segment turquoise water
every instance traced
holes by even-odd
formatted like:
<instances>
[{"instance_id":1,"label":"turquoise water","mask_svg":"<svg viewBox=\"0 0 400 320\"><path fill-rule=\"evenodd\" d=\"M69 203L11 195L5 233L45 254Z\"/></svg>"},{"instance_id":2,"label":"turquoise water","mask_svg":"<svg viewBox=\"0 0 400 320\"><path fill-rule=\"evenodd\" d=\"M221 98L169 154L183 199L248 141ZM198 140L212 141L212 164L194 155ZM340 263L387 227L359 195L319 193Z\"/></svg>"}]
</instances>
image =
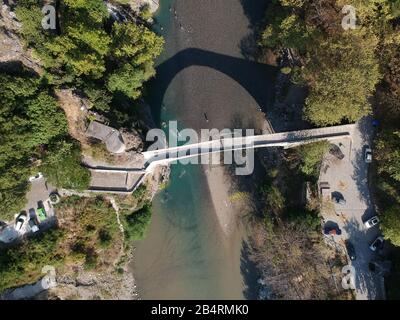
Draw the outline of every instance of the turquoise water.
<instances>
[{"instance_id":1,"label":"turquoise water","mask_svg":"<svg viewBox=\"0 0 400 320\"><path fill-rule=\"evenodd\" d=\"M197 166L183 166L178 164L172 166L171 179L170 185L156 196L153 203L153 219L146 239L138 244L135 252L134 269L140 295L144 299L216 299L227 298L238 299L243 298L240 273L239 279L230 279L233 269L238 268L238 260L233 261L226 250L223 238L211 206L203 176ZM236 273L232 278L238 277ZM239 287L235 284L239 281Z\"/></svg>"}]
</instances>

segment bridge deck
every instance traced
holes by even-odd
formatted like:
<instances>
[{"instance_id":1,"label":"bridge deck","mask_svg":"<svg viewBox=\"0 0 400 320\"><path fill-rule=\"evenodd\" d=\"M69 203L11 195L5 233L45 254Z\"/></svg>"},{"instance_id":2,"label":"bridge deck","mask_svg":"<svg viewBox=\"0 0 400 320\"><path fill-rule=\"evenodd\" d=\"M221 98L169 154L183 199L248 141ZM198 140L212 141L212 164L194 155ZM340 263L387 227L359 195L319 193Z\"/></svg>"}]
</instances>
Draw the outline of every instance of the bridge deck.
<instances>
[{"instance_id":1,"label":"bridge deck","mask_svg":"<svg viewBox=\"0 0 400 320\"><path fill-rule=\"evenodd\" d=\"M347 137L351 139L352 134L356 124L338 126L280 133L241 137L224 137L220 139L205 141L193 144L151 151L142 152L145 160L142 169L126 167L88 167L92 174L91 186L88 191L95 192L102 192L128 194L133 192L144 180L147 173L151 172L155 166L169 163L181 159L222 152L253 148L270 147L280 146L285 147L291 147L316 141L327 140L331 141L337 139Z\"/></svg>"}]
</instances>

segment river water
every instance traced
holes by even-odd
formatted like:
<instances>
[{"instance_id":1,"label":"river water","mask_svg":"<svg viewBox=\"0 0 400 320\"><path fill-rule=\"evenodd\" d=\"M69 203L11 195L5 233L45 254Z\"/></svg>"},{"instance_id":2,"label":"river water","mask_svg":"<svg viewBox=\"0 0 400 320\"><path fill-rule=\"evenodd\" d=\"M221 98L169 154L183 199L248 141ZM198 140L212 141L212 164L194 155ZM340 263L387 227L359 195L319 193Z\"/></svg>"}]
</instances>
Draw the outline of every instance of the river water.
<instances>
[{"instance_id":1,"label":"river water","mask_svg":"<svg viewBox=\"0 0 400 320\"><path fill-rule=\"evenodd\" d=\"M258 106L253 97L241 86L220 71L203 65L213 61L223 61L226 56L244 59L243 41L251 32L251 26L255 20L262 18L265 5L265 0L161 0L161 6L156 16L155 30L164 36L166 43L164 52L157 62L160 67L164 62L165 67L159 68L157 75L150 85L147 99L151 106L154 117L161 127L169 120L178 120L180 127L189 127L197 129L201 127L232 128L237 125L258 128L260 121ZM157 194L153 202L153 215L151 224L145 239L137 242L132 267L141 299L243 299L256 297L255 272L246 257L246 244L247 232L245 227L240 227L227 238L223 232L216 217L205 175L201 166L176 164L171 166L170 184ZM174 55L189 48L198 48L218 55L206 54L199 58L207 61L201 66L192 65L191 61L199 61L191 51L175 59ZM184 69L179 67L186 63L189 65ZM205 122L204 112L210 120Z\"/></svg>"}]
</instances>

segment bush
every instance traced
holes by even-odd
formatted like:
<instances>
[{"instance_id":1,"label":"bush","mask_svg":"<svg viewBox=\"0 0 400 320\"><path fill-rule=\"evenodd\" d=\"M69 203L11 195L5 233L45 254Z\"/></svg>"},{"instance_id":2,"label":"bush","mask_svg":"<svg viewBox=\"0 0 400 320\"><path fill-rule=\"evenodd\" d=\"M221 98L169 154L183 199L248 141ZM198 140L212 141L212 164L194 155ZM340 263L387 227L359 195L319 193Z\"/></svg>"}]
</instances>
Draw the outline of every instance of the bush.
<instances>
[{"instance_id":1,"label":"bush","mask_svg":"<svg viewBox=\"0 0 400 320\"><path fill-rule=\"evenodd\" d=\"M146 203L141 209L131 214L124 217L124 221L125 235L128 240L139 240L143 239L150 224L151 220L151 203Z\"/></svg>"},{"instance_id":2,"label":"bush","mask_svg":"<svg viewBox=\"0 0 400 320\"><path fill-rule=\"evenodd\" d=\"M318 178L319 174L319 167L322 161L323 157L329 149L329 143L326 141L320 141L322 142L317 142L305 145L298 148L298 152L301 162L299 169L305 176L313 178Z\"/></svg>"},{"instance_id":3,"label":"bush","mask_svg":"<svg viewBox=\"0 0 400 320\"><path fill-rule=\"evenodd\" d=\"M394 246L400 246L400 206L395 206L384 212L384 213L381 217L381 229L384 235L385 239L390 240Z\"/></svg>"},{"instance_id":4,"label":"bush","mask_svg":"<svg viewBox=\"0 0 400 320\"><path fill-rule=\"evenodd\" d=\"M79 146L75 142L59 141L50 147L49 151L42 164L41 169L50 183L51 183L58 187L79 190L84 190L88 188L90 181L90 174L89 170L81 166L81 155Z\"/></svg>"},{"instance_id":5,"label":"bush","mask_svg":"<svg viewBox=\"0 0 400 320\"><path fill-rule=\"evenodd\" d=\"M64 257L62 253L58 249L58 245L64 238L64 232L58 228L53 230L49 230L35 238L30 239L24 242L19 246L0 251L0 292L8 288L15 287L29 283L35 282L43 276L42 272L42 268L47 265L57 266L63 261Z\"/></svg>"}]
</instances>

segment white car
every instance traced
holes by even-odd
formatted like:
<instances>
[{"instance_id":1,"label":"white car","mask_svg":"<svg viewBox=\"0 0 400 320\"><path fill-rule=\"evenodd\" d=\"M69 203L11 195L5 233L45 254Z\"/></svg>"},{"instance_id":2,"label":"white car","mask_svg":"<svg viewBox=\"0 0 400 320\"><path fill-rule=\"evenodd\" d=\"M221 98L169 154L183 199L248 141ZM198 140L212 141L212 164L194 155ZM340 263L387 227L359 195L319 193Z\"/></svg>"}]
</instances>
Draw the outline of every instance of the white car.
<instances>
[{"instance_id":1,"label":"white car","mask_svg":"<svg viewBox=\"0 0 400 320\"><path fill-rule=\"evenodd\" d=\"M23 211L17 216L15 224L15 228L17 231L21 231L23 227L27 221L28 220L28 216L26 212L24 211Z\"/></svg>"},{"instance_id":2,"label":"white car","mask_svg":"<svg viewBox=\"0 0 400 320\"><path fill-rule=\"evenodd\" d=\"M369 219L370 220L365 221L364 226L365 224L366 229L372 228L374 226L378 224L380 220L379 220L378 216L375 216Z\"/></svg>"},{"instance_id":3,"label":"white car","mask_svg":"<svg viewBox=\"0 0 400 320\"><path fill-rule=\"evenodd\" d=\"M43 174L39 172L40 173L38 173L34 176L29 177L29 181L32 182L36 180L38 180L42 178L43 178Z\"/></svg>"},{"instance_id":4,"label":"white car","mask_svg":"<svg viewBox=\"0 0 400 320\"><path fill-rule=\"evenodd\" d=\"M372 161L372 151L370 147L368 146L366 146L365 151L365 153L364 158L366 163L371 163Z\"/></svg>"}]
</instances>

